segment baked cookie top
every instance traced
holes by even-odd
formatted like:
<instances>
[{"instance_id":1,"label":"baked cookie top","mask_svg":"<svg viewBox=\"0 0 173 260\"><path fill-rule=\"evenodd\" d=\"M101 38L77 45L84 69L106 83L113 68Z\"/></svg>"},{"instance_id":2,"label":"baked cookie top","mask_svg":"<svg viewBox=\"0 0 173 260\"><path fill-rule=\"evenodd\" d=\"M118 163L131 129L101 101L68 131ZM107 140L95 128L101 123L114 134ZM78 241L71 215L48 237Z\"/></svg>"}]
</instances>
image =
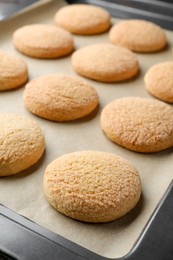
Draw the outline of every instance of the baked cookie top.
<instances>
[{"instance_id":1,"label":"baked cookie top","mask_svg":"<svg viewBox=\"0 0 173 260\"><path fill-rule=\"evenodd\" d=\"M148 153L161 151L173 146L173 108L163 102L151 99L136 97L126 97L117 99L108 104L102 111L100 120L102 128L106 134L108 138L117 144L131 150L139 152Z\"/></svg>"},{"instance_id":2,"label":"baked cookie top","mask_svg":"<svg viewBox=\"0 0 173 260\"><path fill-rule=\"evenodd\" d=\"M46 169L44 175L44 192L46 197L49 202L55 209L69 217L88 222L104 222L111 221L124 215L133 208L134 208L140 197L141 191L141 183L139 175L137 171L131 163L124 159L114 154L97 151L80 151L73 153L62 155L49 164Z\"/></svg>"},{"instance_id":3,"label":"baked cookie top","mask_svg":"<svg viewBox=\"0 0 173 260\"><path fill-rule=\"evenodd\" d=\"M72 58L72 65L75 71L81 75L88 78L103 82L112 82L123 81L133 77L138 73L139 68L139 64L136 55L126 48L120 46L116 46L111 44L102 43L104 44L95 44L86 46L79 49L73 53Z\"/></svg>"},{"instance_id":4,"label":"baked cookie top","mask_svg":"<svg viewBox=\"0 0 173 260\"><path fill-rule=\"evenodd\" d=\"M64 56L72 52L74 45L73 38L71 34L63 28L59 28L55 26L43 24L30 24L32 25L27 25L20 28L15 31L13 35L13 43L17 50L18 50L24 54L32 57L39 58L56 58Z\"/></svg>"},{"instance_id":5,"label":"baked cookie top","mask_svg":"<svg viewBox=\"0 0 173 260\"><path fill-rule=\"evenodd\" d=\"M18 88L19 87L27 81L28 77L28 70L26 62L21 58L14 54L8 53L7 51L1 50L0 51L0 91Z\"/></svg>"},{"instance_id":6,"label":"baked cookie top","mask_svg":"<svg viewBox=\"0 0 173 260\"><path fill-rule=\"evenodd\" d=\"M28 168L34 164L39 160L43 153L45 148L44 137L42 132L39 126L33 121L24 117L20 116L14 114L0 113L0 171L0 176L6 176L18 173Z\"/></svg>"},{"instance_id":7,"label":"baked cookie top","mask_svg":"<svg viewBox=\"0 0 173 260\"><path fill-rule=\"evenodd\" d=\"M131 20L127 20L119 22L112 27L109 34L110 41L115 44L117 44L128 48L136 52L154 52L158 51L162 49L166 46L167 42L167 40L166 35L163 29L157 25L151 22L143 20L137 20L129 19Z\"/></svg>"},{"instance_id":8,"label":"baked cookie top","mask_svg":"<svg viewBox=\"0 0 173 260\"><path fill-rule=\"evenodd\" d=\"M55 21L56 25L60 26L71 32L71 33L85 35L90 35L102 33L108 30L110 26L110 16L108 12L102 8L94 6L83 4L74 4L72 5L66 6L59 9L55 15Z\"/></svg>"},{"instance_id":9,"label":"baked cookie top","mask_svg":"<svg viewBox=\"0 0 173 260\"><path fill-rule=\"evenodd\" d=\"M150 94L159 99L166 102L173 103L173 61L167 61L152 66L147 72L144 79L146 88Z\"/></svg>"},{"instance_id":10,"label":"baked cookie top","mask_svg":"<svg viewBox=\"0 0 173 260\"><path fill-rule=\"evenodd\" d=\"M85 116L89 114L97 107L99 100L98 95L96 91L90 84L76 76L52 74L52 75L43 76L33 80L26 85L23 96L25 105L28 109L32 113L49 120L58 121L68 121L77 119Z\"/></svg>"}]
</instances>

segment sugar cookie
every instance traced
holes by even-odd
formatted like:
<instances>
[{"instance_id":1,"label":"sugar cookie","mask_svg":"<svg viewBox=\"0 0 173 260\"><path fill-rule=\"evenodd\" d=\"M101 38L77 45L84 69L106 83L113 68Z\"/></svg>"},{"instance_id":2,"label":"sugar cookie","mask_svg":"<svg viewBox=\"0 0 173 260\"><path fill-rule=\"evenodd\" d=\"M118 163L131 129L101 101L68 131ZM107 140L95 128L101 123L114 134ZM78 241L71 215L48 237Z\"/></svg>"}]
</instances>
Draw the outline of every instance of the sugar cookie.
<instances>
[{"instance_id":1,"label":"sugar cookie","mask_svg":"<svg viewBox=\"0 0 173 260\"><path fill-rule=\"evenodd\" d=\"M55 27L55 26L39 24L33 24L31 25L27 25L20 28L15 31L13 35L13 43L16 48L17 49L24 54L32 57L39 58L48 58L46 59L62 57L70 53L71 53L74 47L73 38L71 34L67 31L62 28Z\"/></svg>"},{"instance_id":2,"label":"sugar cookie","mask_svg":"<svg viewBox=\"0 0 173 260\"><path fill-rule=\"evenodd\" d=\"M87 222L107 222L118 218L124 215L132 209L134 208L140 197L141 193L141 183L139 175L133 165L126 160L114 154L96 151L81 151L63 155L56 159L47 166L44 176L44 192L47 199L52 206L58 211L72 218Z\"/></svg>"},{"instance_id":3,"label":"sugar cookie","mask_svg":"<svg viewBox=\"0 0 173 260\"><path fill-rule=\"evenodd\" d=\"M166 62L160 63L153 66L148 70L146 74L144 79L146 88L150 94L163 101L170 102L168 103L173 103L173 61L168 61Z\"/></svg>"},{"instance_id":4,"label":"sugar cookie","mask_svg":"<svg viewBox=\"0 0 173 260\"><path fill-rule=\"evenodd\" d=\"M157 25L151 22L143 20L125 20L127 21L123 21L119 22L113 26L111 30L110 29L109 37L112 43L124 46L136 52L153 52L158 51L162 49L166 46L167 42L166 34L165 33L163 29Z\"/></svg>"},{"instance_id":5,"label":"sugar cookie","mask_svg":"<svg viewBox=\"0 0 173 260\"><path fill-rule=\"evenodd\" d=\"M127 97L115 100L108 104L103 110L101 114L101 126L108 138L119 145L131 150L139 152L148 153L161 151L173 146L173 108L163 102L156 100L144 98L134 97Z\"/></svg>"},{"instance_id":6,"label":"sugar cookie","mask_svg":"<svg viewBox=\"0 0 173 260\"><path fill-rule=\"evenodd\" d=\"M74 5L65 6L58 10L55 16L55 22L57 25L62 27L71 32L71 33L85 35L90 35L102 33L108 30L110 26L110 16L108 12L102 8L94 6L83 4L72 4Z\"/></svg>"},{"instance_id":7,"label":"sugar cookie","mask_svg":"<svg viewBox=\"0 0 173 260\"><path fill-rule=\"evenodd\" d=\"M75 71L81 75L88 78L103 82L112 82L123 81L133 77L138 73L139 67L138 61L136 55L129 50L123 47L110 44L92 44L94 45L85 46L73 53L72 58L72 65Z\"/></svg>"},{"instance_id":8,"label":"sugar cookie","mask_svg":"<svg viewBox=\"0 0 173 260\"><path fill-rule=\"evenodd\" d=\"M2 50L0 50L0 91L1 91L18 88L19 87L27 81L28 77L28 70L27 65L24 60L17 56Z\"/></svg>"},{"instance_id":9,"label":"sugar cookie","mask_svg":"<svg viewBox=\"0 0 173 260\"><path fill-rule=\"evenodd\" d=\"M44 143L44 137L40 128L35 122L26 118L17 115L4 113L0 113L0 127L1 131L0 136L0 176L6 176L16 174L28 168L33 165L39 160L42 155L44 151L45 144Z\"/></svg>"},{"instance_id":10,"label":"sugar cookie","mask_svg":"<svg viewBox=\"0 0 173 260\"><path fill-rule=\"evenodd\" d=\"M98 96L96 90L92 87L86 82L77 77L73 76L65 75L58 75L54 74L52 75L43 76L33 80L26 85L24 92L24 101L25 105L28 109L32 113L44 118L55 121L68 121L77 119L85 116L89 114L97 107L98 103Z\"/></svg>"}]
</instances>

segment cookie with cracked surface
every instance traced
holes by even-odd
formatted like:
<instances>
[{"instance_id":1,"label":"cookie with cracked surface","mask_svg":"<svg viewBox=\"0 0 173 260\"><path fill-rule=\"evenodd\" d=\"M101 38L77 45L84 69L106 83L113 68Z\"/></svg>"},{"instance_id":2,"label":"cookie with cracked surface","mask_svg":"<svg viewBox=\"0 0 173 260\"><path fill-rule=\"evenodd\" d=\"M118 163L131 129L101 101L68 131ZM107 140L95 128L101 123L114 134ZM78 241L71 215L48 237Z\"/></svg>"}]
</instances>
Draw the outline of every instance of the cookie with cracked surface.
<instances>
[{"instance_id":1,"label":"cookie with cracked surface","mask_svg":"<svg viewBox=\"0 0 173 260\"><path fill-rule=\"evenodd\" d=\"M79 74L85 77L96 80L102 82L114 82L123 81L131 78L135 76L138 72L139 68L139 64L136 55L126 48L120 46L116 46L111 44L95 44L83 47L73 53L72 58L72 65L75 71Z\"/></svg>"},{"instance_id":2,"label":"cookie with cracked surface","mask_svg":"<svg viewBox=\"0 0 173 260\"><path fill-rule=\"evenodd\" d=\"M164 150L173 146L173 108L167 104L163 102L156 100L144 98L134 97L128 97L124 98L117 99L108 104L102 111L100 121L101 127L109 139L121 146L130 150L138 152L147 153L158 152Z\"/></svg>"},{"instance_id":3,"label":"cookie with cracked surface","mask_svg":"<svg viewBox=\"0 0 173 260\"><path fill-rule=\"evenodd\" d=\"M124 215L135 207L141 195L141 183L139 174L133 165L126 160L114 154L97 151L80 151L73 153L62 155L50 163L47 167L44 174L44 192L48 201L56 210L69 217L86 222L106 222L114 220Z\"/></svg>"},{"instance_id":4,"label":"cookie with cracked surface","mask_svg":"<svg viewBox=\"0 0 173 260\"><path fill-rule=\"evenodd\" d=\"M145 53L150 52L154 52L162 50L167 44L167 38L165 33L163 29L159 26L151 22L143 20L139 20L132 19L119 22L112 27L109 33L109 36L110 40L113 44L117 44L128 48L136 52L143 52Z\"/></svg>"},{"instance_id":5,"label":"cookie with cracked surface","mask_svg":"<svg viewBox=\"0 0 173 260\"><path fill-rule=\"evenodd\" d=\"M45 148L44 137L42 132L39 126L35 122L24 117L12 114L0 113L0 127L1 131L0 136L0 176L4 176L13 175L18 173L28 168L36 163L41 157L43 153Z\"/></svg>"},{"instance_id":6,"label":"cookie with cracked surface","mask_svg":"<svg viewBox=\"0 0 173 260\"><path fill-rule=\"evenodd\" d=\"M102 8L94 6L83 4L73 4L75 5L71 5L63 7L57 11L54 18L56 25L60 26L64 28L74 34L85 35L91 35L98 34L102 33L106 31L110 28L110 16L108 12Z\"/></svg>"},{"instance_id":7,"label":"cookie with cracked surface","mask_svg":"<svg viewBox=\"0 0 173 260\"><path fill-rule=\"evenodd\" d=\"M168 62L163 62L152 66L147 72L144 78L145 85L148 92L155 97L161 100L166 102L173 103L173 62L171 61L166 61Z\"/></svg>"},{"instance_id":8,"label":"cookie with cracked surface","mask_svg":"<svg viewBox=\"0 0 173 260\"><path fill-rule=\"evenodd\" d=\"M49 120L61 122L66 121L75 120L83 117L89 114L97 107L99 100L98 95L95 89L86 82L79 78L74 76L53 74L51 75L43 76L33 80L26 85L23 96L25 105L29 111L36 115Z\"/></svg>"},{"instance_id":9,"label":"cookie with cracked surface","mask_svg":"<svg viewBox=\"0 0 173 260\"><path fill-rule=\"evenodd\" d=\"M57 58L65 56L71 53L74 47L73 37L72 36L69 32L62 28L54 26L43 24L30 24L32 25L27 25L20 28L15 31L13 35L13 43L17 50L26 55L36 58L44 58L46 59Z\"/></svg>"},{"instance_id":10,"label":"cookie with cracked surface","mask_svg":"<svg viewBox=\"0 0 173 260\"><path fill-rule=\"evenodd\" d=\"M28 77L28 70L26 62L21 58L14 54L9 53L3 50L0 50L0 91L8 90L17 88L21 86L27 81Z\"/></svg>"}]
</instances>

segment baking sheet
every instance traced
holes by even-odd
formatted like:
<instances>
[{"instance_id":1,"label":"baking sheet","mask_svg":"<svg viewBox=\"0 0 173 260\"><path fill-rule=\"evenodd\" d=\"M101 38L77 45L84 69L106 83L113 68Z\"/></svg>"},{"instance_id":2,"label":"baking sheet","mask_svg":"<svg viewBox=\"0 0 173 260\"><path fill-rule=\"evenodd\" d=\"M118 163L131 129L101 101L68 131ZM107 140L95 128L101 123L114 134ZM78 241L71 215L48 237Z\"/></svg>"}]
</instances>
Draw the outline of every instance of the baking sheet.
<instances>
[{"instance_id":1,"label":"baking sheet","mask_svg":"<svg viewBox=\"0 0 173 260\"><path fill-rule=\"evenodd\" d=\"M11 0L13 1L0 1L0 21L6 20L11 18L12 16L14 17L19 14L23 13L32 9L32 8L36 8L37 6L42 5L52 0L29 0L15 1Z\"/></svg>"},{"instance_id":2,"label":"baking sheet","mask_svg":"<svg viewBox=\"0 0 173 260\"><path fill-rule=\"evenodd\" d=\"M87 81L94 86L98 93L100 98L100 105L97 111L83 119L72 122L62 123L53 122L34 116L25 109L22 97L24 87L19 89L0 93L0 112L9 112L25 116L34 120L39 124L43 131L46 141L46 150L42 159L35 165L22 173L15 176L0 178L0 202L11 209L25 216L44 227L100 255L112 258L123 256L129 252L145 225L153 211L172 179L173 175L173 149L158 153L152 154L141 154L127 150L111 142L105 135L101 129L99 121L102 108L113 99L126 96L138 96L152 98L145 89L143 79L144 74L150 66L156 63L172 59L172 54L173 32L166 31L169 43L168 49L161 52L153 54L138 54L138 58L140 63L140 74L134 79L123 83L109 84L101 83L90 80ZM56 211L49 205L44 196L42 186L43 176L46 166L57 157L65 153L73 152L81 150L96 150L110 152L114 153L127 159L132 162L139 172L141 177L143 190L141 199L136 208L125 216L112 222L103 224L95 224L83 223L69 218L62 215ZM59 0L39 7L26 13L0 24L0 48L19 55L27 62L29 70L29 80L44 75L51 73L67 73L71 75L75 75L70 62L70 56L64 58L52 60L40 60L27 57L17 52L12 45L12 33L18 28L24 25L34 23L54 24L54 16L56 12L61 6L65 5L65 1ZM86 45L98 42L109 42L108 33L95 36L74 36L76 49ZM113 24L117 19L112 19Z\"/></svg>"}]
</instances>

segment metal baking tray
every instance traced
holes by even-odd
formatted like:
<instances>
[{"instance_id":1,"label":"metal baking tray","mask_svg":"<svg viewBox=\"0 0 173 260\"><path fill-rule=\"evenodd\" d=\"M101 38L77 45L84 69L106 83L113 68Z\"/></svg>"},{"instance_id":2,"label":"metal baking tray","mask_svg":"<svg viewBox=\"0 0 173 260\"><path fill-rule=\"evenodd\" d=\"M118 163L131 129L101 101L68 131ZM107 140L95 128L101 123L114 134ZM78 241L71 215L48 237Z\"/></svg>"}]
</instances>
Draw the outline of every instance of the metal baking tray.
<instances>
[{"instance_id":1,"label":"metal baking tray","mask_svg":"<svg viewBox=\"0 0 173 260\"><path fill-rule=\"evenodd\" d=\"M48 2L52 0L0 0L0 21L3 21L9 19L14 16L27 11L32 10L30 9L35 8L38 6Z\"/></svg>"}]
</instances>

